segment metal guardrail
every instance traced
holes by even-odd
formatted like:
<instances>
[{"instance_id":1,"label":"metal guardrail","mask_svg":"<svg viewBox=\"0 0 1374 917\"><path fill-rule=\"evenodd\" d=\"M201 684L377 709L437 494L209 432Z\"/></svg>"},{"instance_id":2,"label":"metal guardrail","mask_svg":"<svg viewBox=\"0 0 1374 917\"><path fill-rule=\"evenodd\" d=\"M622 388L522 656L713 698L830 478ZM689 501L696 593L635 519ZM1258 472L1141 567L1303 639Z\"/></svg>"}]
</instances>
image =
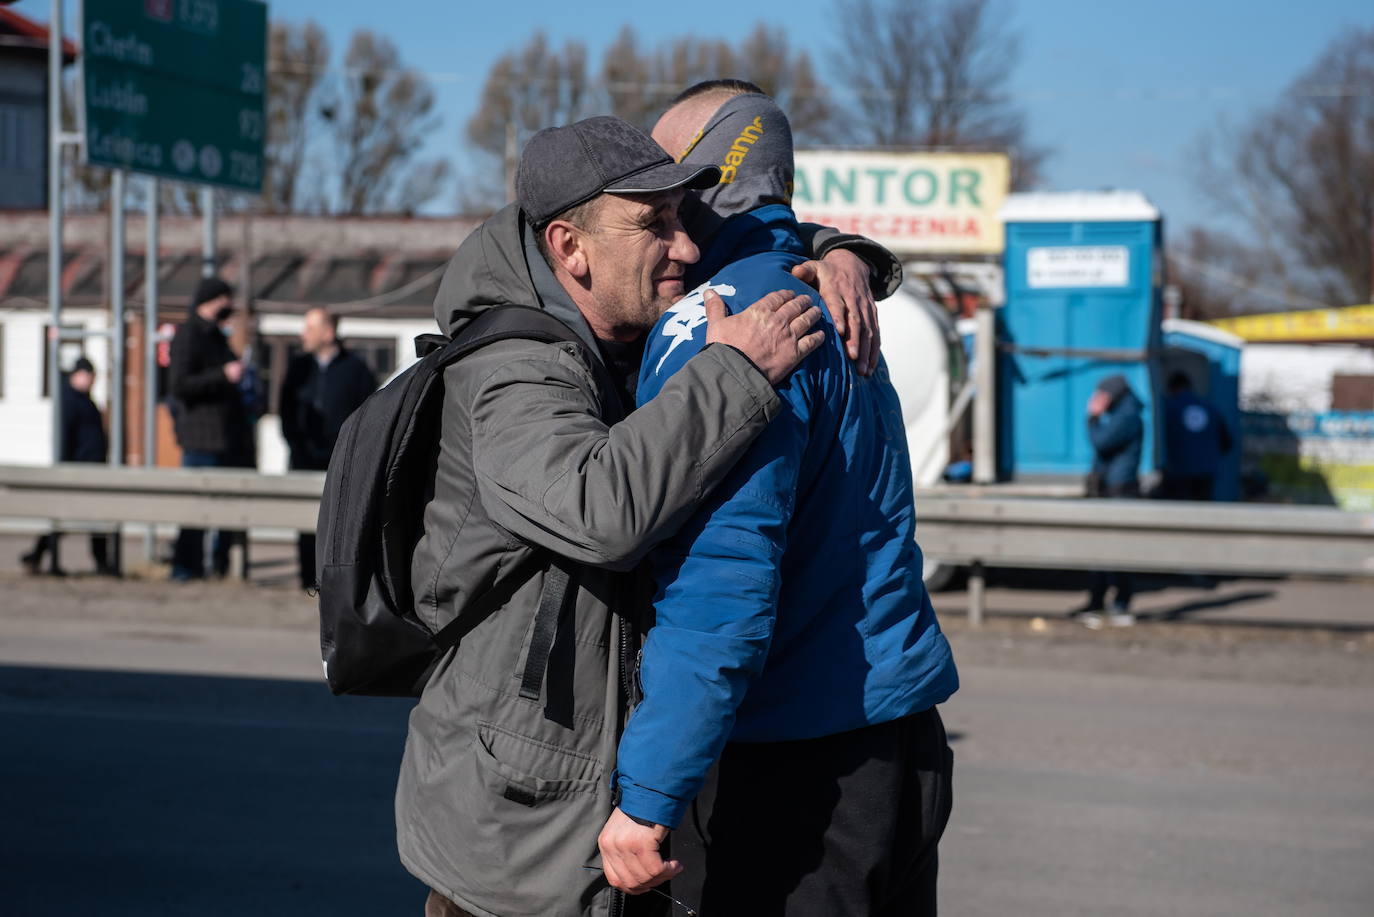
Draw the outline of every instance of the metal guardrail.
<instances>
[{"instance_id":1,"label":"metal guardrail","mask_svg":"<svg viewBox=\"0 0 1374 917\"><path fill-rule=\"evenodd\" d=\"M245 529L251 527L276 527L314 531L325 475L315 472L295 472L284 475L267 475L245 470L112 468L98 465L65 464L54 467L0 465L0 517L95 522L170 523L199 528Z\"/></svg>"},{"instance_id":2,"label":"metal guardrail","mask_svg":"<svg viewBox=\"0 0 1374 917\"><path fill-rule=\"evenodd\" d=\"M957 564L983 563L996 566L1077 569L1093 568L1223 574L1374 575L1374 514L1351 513L1324 507L1140 500L1070 500L968 496L920 495L917 501L917 533L923 552Z\"/></svg>"},{"instance_id":3,"label":"metal guardrail","mask_svg":"<svg viewBox=\"0 0 1374 917\"><path fill-rule=\"evenodd\" d=\"M1223 574L1374 576L1374 513L1351 513L1332 508L1127 500L1049 499L1006 495L997 488L968 487L917 492L918 538L926 555L971 568L969 617L975 624L983 617L982 570L986 566L1127 570ZM83 465L45 467L0 465L0 517L44 519L66 522L174 523L205 528L278 527L309 531L314 529L324 477L321 473L262 474L228 469L141 469Z\"/></svg>"},{"instance_id":4,"label":"metal guardrail","mask_svg":"<svg viewBox=\"0 0 1374 917\"><path fill-rule=\"evenodd\" d=\"M981 623L985 605L983 568L988 566L1255 575L1374 576L1374 514L1319 507L1138 500L1075 500L982 496L972 491L960 496L926 493L917 496L918 540L927 556L969 567L968 617L974 627Z\"/></svg>"}]
</instances>

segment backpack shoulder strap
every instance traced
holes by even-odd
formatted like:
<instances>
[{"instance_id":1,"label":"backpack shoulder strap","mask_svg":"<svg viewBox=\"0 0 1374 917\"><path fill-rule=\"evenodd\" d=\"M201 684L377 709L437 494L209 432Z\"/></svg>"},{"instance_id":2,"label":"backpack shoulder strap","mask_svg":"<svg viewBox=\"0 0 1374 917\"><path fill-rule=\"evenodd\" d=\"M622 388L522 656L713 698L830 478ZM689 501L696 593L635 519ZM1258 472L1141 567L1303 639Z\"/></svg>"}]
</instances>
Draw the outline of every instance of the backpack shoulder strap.
<instances>
[{"instance_id":1,"label":"backpack shoulder strap","mask_svg":"<svg viewBox=\"0 0 1374 917\"><path fill-rule=\"evenodd\" d=\"M580 336L569 326L543 309L511 304L488 309L468 324L446 344L438 361L442 368L474 351L494 342L510 339L523 339L555 343L569 342L581 343Z\"/></svg>"}]
</instances>

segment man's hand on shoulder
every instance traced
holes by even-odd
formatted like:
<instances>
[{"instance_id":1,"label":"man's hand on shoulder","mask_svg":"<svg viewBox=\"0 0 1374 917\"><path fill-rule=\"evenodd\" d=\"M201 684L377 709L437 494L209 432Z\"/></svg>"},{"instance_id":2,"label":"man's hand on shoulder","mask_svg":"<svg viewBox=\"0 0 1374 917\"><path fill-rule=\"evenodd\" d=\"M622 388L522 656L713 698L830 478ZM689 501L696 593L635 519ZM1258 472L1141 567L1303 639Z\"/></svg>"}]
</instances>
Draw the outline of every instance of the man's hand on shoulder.
<instances>
[{"instance_id":1,"label":"man's hand on shoulder","mask_svg":"<svg viewBox=\"0 0 1374 917\"><path fill-rule=\"evenodd\" d=\"M682 872L682 864L676 860L663 860L660 854L661 846L668 836L669 829L660 825L644 825L633 819L617 807L608 820L598 838L606 879L613 887L632 894L639 894L665 882Z\"/></svg>"},{"instance_id":2,"label":"man's hand on shoulder","mask_svg":"<svg viewBox=\"0 0 1374 917\"><path fill-rule=\"evenodd\" d=\"M723 301L715 291L708 289L704 295L704 306L708 324L706 343L723 343L739 349L775 385L783 381L802 360L821 346L825 336L822 329L810 330L820 319L821 313L809 296L789 290L780 290L769 294L735 315L728 315Z\"/></svg>"},{"instance_id":3,"label":"man's hand on shoulder","mask_svg":"<svg viewBox=\"0 0 1374 917\"><path fill-rule=\"evenodd\" d=\"M851 360L862 375L870 375L877 367L880 348L880 335L876 305L869 281L869 268L866 262L850 250L836 248L827 253L822 261L806 261L794 267L790 273L817 290L829 309L832 320Z\"/></svg>"}]
</instances>

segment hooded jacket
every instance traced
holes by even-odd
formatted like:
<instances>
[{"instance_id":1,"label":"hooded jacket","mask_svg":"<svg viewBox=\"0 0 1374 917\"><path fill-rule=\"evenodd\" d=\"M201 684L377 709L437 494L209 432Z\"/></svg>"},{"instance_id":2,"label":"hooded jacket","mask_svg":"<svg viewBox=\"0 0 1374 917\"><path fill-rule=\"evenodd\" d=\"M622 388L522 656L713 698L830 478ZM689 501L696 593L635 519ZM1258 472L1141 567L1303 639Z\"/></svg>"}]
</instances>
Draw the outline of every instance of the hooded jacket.
<instances>
[{"instance_id":1,"label":"hooded jacket","mask_svg":"<svg viewBox=\"0 0 1374 917\"><path fill-rule=\"evenodd\" d=\"M828 320L825 341L780 388L780 415L685 527L654 553L656 622L643 647L642 695L620 744L617 778L623 812L674 828L727 741L770 742L820 737L896 719L945 701L958 687L955 664L922 582L922 555L916 542L911 471L901 411L883 362L872 377L858 376ZM787 287L820 297L788 273L803 258L794 215L785 205L771 205L726 220L696 267L714 271L708 283L732 309L744 308L766 291ZM649 335L639 387L641 404L678 382L705 341L704 285L671 308Z\"/></svg>"},{"instance_id":2,"label":"hooded jacket","mask_svg":"<svg viewBox=\"0 0 1374 917\"><path fill-rule=\"evenodd\" d=\"M1088 418L1088 433L1094 452L1093 473L1100 478L1108 497L1138 491L1138 473L1142 452L1144 429L1142 418L1143 406L1122 375L1113 375L1104 380L1097 388L1111 396L1110 404L1100 415Z\"/></svg>"},{"instance_id":3,"label":"hooded jacket","mask_svg":"<svg viewBox=\"0 0 1374 917\"><path fill-rule=\"evenodd\" d=\"M631 610L647 604L628 571L652 547L678 528L772 419L780 402L765 377L732 347L710 346L652 401L633 413L620 402L589 329L536 251L516 208L509 206L465 240L448 267L435 304L436 321L451 335L487 308L508 303L542 306L574 329L581 341L558 345L516 340L492 344L445 370L441 441L433 491L411 567L420 619L438 631L476 597L494 593L509 597L443 658L411 715L396 797L397 842L402 861L414 875L473 914L521 917L605 914L615 898L598 871L597 834L614 807L609 780L627 701L623 689L625 655L633 656ZM545 559L571 574L572 586L537 702L519 696L534 614L553 574Z\"/></svg>"}]
</instances>

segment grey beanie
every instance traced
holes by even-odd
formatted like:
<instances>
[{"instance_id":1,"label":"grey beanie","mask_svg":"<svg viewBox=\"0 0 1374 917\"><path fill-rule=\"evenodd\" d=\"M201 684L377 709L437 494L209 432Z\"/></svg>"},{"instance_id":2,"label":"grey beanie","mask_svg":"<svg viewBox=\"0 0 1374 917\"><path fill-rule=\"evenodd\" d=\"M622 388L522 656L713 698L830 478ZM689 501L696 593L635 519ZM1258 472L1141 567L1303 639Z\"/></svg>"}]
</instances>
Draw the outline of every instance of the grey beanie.
<instances>
[{"instance_id":1,"label":"grey beanie","mask_svg":"<svg viewBox=\"0 0 1374 917\"><path fill-rule=\"evenodd\" d=\"M686 164L719 166L722 174L719 184L702 191L695 201L690 194L683 204L683 219L690 236L700 244L710 239L727 218L770 204L791 204L794 176L792 131L786 116L771 98L756 92L731 97L713 114L680 161Z\"/></svg>"}]
</instances>

